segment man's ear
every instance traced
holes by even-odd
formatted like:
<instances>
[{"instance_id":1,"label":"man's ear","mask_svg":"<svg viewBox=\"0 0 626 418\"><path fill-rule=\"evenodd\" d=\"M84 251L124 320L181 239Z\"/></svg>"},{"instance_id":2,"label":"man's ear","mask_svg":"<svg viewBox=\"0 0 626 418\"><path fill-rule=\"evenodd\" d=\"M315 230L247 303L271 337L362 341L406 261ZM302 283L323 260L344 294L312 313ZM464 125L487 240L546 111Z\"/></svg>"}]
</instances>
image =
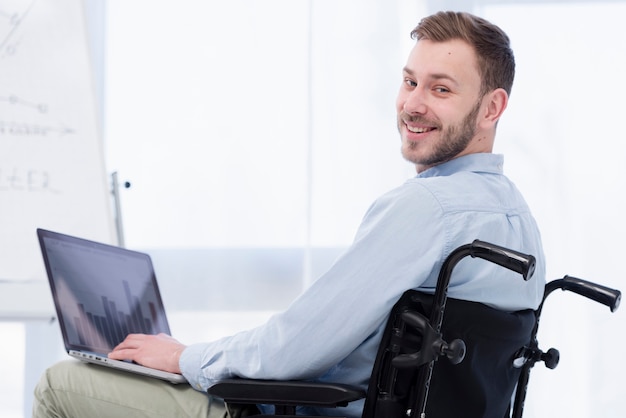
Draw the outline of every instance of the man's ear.
<instances>
[{"instance_id":1,"label":"man's ear","mask_svg":"<svg viewBox=\"0 0 626 418\"><path fill-rule=\"evenodd\" d=\"M487 94L483 99L484 111L480 123L485 123L489 125L495 125L508 105L508 94L504 89L498 88Z\"/></svg>"}]
</instances>

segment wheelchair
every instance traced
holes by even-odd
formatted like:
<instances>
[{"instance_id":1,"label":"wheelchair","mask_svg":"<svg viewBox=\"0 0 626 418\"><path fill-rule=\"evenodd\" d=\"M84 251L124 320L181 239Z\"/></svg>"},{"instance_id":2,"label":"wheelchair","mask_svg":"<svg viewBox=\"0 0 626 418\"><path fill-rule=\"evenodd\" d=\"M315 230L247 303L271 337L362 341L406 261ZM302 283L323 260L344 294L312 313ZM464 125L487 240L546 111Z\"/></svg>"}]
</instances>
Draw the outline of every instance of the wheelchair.
<instances>
[{"instance_id":1,"label":"wheelchair","mask_svg":"<svg viewBox=\"0 0 626 418\"><path fill-rule=\"evenodd\" d=\"M434 296L411 290L406 291L392 309L378 350L367 392L347 385L297 381L273 381L233 378L221 381L209 388L208 393L230 404L246 405L265 404L275 405L275 416L304 418L296 413L299 405L333 409L365 397L362 418L491 417L522 417L530 372L536 363L543 362L550 369L555 369L559 360L559 352L553 347L545 352L538 347L537 335L541 313L546 298L557 289L570 291L607 306L613 312L619 307L621 291L570 276L547 282L542 302L538 309L513 312L504 312L479 303L448 298L448 286L453 269L460 260L468 256L484 259L520 274L525 281L534 273L535 257L479 240L455 249L442 264Z\"/></svg>"}]
</instances>

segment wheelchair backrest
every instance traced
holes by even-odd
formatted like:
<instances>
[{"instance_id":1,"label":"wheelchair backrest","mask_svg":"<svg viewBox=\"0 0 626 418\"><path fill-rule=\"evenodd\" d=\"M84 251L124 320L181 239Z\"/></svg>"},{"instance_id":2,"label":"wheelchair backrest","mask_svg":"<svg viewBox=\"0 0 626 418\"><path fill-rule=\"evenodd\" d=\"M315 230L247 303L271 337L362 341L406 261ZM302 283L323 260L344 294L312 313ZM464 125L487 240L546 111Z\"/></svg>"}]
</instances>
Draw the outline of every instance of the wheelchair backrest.
<instances>
[{"instance_id":1,"label":"wheelchair backrest","mask_svg":"<svg viewBox=\"0 0 626 418\"><path fill-rule=\"evenodd\" d=\"M503 418L509 409L512 395L521 370L513 366L513 361L522 349L529 343L536 318L535 311L504 312L476 302L447 298L441 332L442 339L449 342L455 339L463 340L467 349L462 363L454 365L444 357L434 362L425 409L427 417L490 417ZM391 313L379 349L369 385L363 418L385 417L394 418L419 416L416 403L417 394L423 382L419 375L428 364L410 369L398 369L391 363L395 357L433 348L423 346L422 334L411 327L401 318L404 312L413 311L429 319L434 297L414 290L409 290L398 300Z\"/></svg>"}]
</instances>

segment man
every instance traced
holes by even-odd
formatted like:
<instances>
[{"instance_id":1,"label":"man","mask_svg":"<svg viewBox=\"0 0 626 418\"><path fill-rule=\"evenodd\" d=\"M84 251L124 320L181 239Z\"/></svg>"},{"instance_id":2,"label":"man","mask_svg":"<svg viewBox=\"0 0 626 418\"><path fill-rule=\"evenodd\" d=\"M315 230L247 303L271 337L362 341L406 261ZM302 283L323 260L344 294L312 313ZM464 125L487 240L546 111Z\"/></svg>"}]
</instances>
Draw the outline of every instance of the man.
<instances>
[{"instance_id":1,"label":"man","mask_svg":"<svg viewBox=\"0 0 626 418\"><path fill-rule=\"evenodd\" d=\"M479 259L459 263L451 279L449 296L476 301L508 311L538 307L542 297L545 268L538 227L518 190L502 173L503 157L492 154L497 123L506 107L513 80L515 64L508 37L499 28L482 19L465 13L441 12L422 20L412 35L417 41L403 70L403 79L396 104L403 157L415 164L418 175L376 200L367 212L350 248L284 312L274 316L261 327L210 343L186 346L166 335L130 335L108 355L115 359L129 359L151 367L184 374L191 386L170 384L70 361L49 368L35 391L34 417L157 416L179 416L210 417L225 416L224 406L217 400L208 399L203 392L215 382L231 376L267 379L309 379L338 382L366 387L388 312L402 293L412 287L432 292L443 260L454 249L477 238L537 256L536 274L526 283L518 275ZM359 417L364 403L355 401L346 408L323 413ZM310 415L321 411L307 410Z\"/></svg>"}]
</instances>

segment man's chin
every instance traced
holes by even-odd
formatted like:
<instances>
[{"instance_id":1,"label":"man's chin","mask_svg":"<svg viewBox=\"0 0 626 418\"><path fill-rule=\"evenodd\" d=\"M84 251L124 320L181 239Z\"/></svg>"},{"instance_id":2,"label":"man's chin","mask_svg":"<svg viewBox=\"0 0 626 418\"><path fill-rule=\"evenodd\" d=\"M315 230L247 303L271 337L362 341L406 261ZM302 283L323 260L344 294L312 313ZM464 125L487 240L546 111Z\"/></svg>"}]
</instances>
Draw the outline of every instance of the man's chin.
<instances>
[{"instance_id":1,"label":"man's chin","mask_svg":"<svg viewBox=\"0 0 626 418\"><path fill-rule=\"evenodd\" d=\"M401 153L404 159L415 164L421 163L424 159L422 147L418 144L414 142L409 142L404 140L401 147Z\"/></svg>"},{"instance_id":2,"label":"man's chin","mask_svg":"<svg viewBox=\"0 0 626 418\"><path fill-rule=\"evenodd\" d=\"M403 148L401 151L402 157L407 161L416 165L421 163L421 158L420 158L413 152L408 152Z\"/></svg>"}]
</instances>

